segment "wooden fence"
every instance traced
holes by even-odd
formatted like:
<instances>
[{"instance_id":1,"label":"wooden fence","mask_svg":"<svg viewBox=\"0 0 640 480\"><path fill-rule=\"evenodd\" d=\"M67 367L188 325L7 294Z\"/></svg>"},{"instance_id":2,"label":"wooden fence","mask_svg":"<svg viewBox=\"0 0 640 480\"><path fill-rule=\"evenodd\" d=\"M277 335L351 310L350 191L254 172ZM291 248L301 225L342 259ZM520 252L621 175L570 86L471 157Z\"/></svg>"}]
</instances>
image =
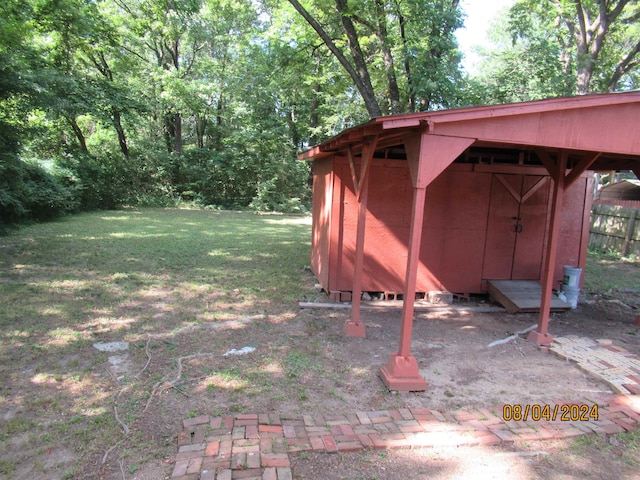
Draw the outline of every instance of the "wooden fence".
<instances>
[{"instance_id":1,"label":"wooden fence","mask_svg":"<svg viewBox=\"0 0 640 480\"><path fill-rule=\"evenodd\" d=\"M591 213L589 247L616 251L624 256L632 254L640 255L640 208L636 208L625 206L593 203Z\"/></svg>"}]
</instances>

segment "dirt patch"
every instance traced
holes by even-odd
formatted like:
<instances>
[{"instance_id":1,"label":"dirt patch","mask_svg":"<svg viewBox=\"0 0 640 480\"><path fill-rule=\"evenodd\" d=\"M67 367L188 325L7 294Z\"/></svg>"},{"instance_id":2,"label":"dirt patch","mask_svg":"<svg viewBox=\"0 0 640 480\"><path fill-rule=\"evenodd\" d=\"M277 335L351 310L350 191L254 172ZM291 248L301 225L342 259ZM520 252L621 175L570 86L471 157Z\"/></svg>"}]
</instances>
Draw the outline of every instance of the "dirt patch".
<instances>
[{"instance_id":1,"label":"dirt patch","mask_svg":"<svg viewBox=\"0 0 640 480\"><path fill-rule=\"evenodd\" d=\"M417 312L413 327L412 351L429 386L426 392L390 393L378 377L378 371L398 345L401 313L399 309L369 310L361 315L367 326L367 339L344 337L341 328L350 315L348 310L300 309L282 313L270 312L181 329L159 335L108 335L108 341L125 340L130 341L128 372L116 377L110 370L108 356L97 351L89 340L68 359L61 357L56 360L66 366L97 365L90 369L96 404L113 405L102 420L116 424L113 407L117 407L118 418L131 432L104 438L80 439L75 453L85 455L81 468L73 468L73 451L67 446L44 446L25 448L28 439L5 443L5 458L15 459L9 478L79 478L113 480L124 478L160 478L171 474L177 434L184 418L206 414L217 416L238 413L274 413L298 415L310 412L326 415L407 407L420 407L448 411L469 407L499 407L506 403L544 403L559 399L579 401L610 390L608 386L586 375L572 363L541 351L523 338L490 348L488 344L537 323L537 315L448 311ZM567 454L575 464L576 455L567 442L546 443L541 447L549 456L514 455L501 449L488 449L479 456L460 450L396 452L364 452L342 456L307 455L293 463L294 478L320 478L313 472L324 472L321 478L440 478L480 468L484 453L504 464L506 477L528 472L523 478L545 478L547 465L561 464ZM631 295L618 303L606 298L591 299L576 310L552 316L550 331L555 335L577 335L606 338L636 354L640 354L640 329L633 324L637 298ZM92 390L65 391L66 377L42 379L50 393L32 405L20 400L42 392L42 385L22 382L17 374L4 388L10 400L3 405L5 423L17 422L32 415L31 439L50 435L44 426L62 417L67 429L87 418L65 412L65 398L88 394ZM240 350L248 346L256 349L243 355L223 355L232 349ZM587 446L581 461L587 462L599 447ZM629 460L608 460L624 471ZM46 465L59 458L55 467ZM106 335L96 335L97 339L106 340Z\"/></svg>"}]
</instances>

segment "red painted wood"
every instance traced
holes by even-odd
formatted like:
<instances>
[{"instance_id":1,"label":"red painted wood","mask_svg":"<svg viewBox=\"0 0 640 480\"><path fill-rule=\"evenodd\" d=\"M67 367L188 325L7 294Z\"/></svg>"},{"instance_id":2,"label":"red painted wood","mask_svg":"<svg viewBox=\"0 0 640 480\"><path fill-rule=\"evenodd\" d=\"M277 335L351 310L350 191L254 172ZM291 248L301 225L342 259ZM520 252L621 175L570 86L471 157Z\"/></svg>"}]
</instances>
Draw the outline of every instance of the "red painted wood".
<instances>
[{"instance_id":1,"label":"red painted wood","mask_svg":"<svg viewBox=\"0 0 640 480\"><path fill-rule=\"evenodd\" d=\"M520 198L515 198L505 185L509 185L520 194L522 186L522 175L493 175L491 186L489 216L486 237L483 272L482 279L511 279L514 259L515 246L517 237L516 228L520 202Z\"/></svg>"},{"instance_id":2,"label":"red painted wood","mask_svg":"<svg viewBox=\"0 0 640 480\"><path fill-rule=\"evenodd\" d=\"M551 214L549 228L546 258L544 268L544 275L542 281L542 296L537 329L528 336L529 340L540 345L549 345L552 340L552 336L548 334L548 325L551 306L552 292L554 285L554 273L556 262L560 232L560 224L564 198L565 194L565 176L567 161L567 155L566 151L561 151L557 163L557 173L553 180L553 188Z\"/></svg>"},{"instance_id":3,"label":"red painted wood","mask_svg":"<svg viewBox=\"0 0 640 480\"><path fill-rule=\"evenodd\" d=\"M522 180L522 193L523 199L520 205L518 216L520 220L516 240L511 278L515 280L536 280L541 279L542 255L547 223L547 208L549 196L549 188L551 181L539 182L544 181L543 177L526 175Z\"/></svg>"},{"instance_id":4,"label":"red painted wood","mask_svg":"<svg viewBox=\"0 0 640 480\"><path fill-rule=\"evenodd\" d=\"M326 289L329 284L330 260L330 250L332 226L331 220L333 203L333 162L330 158L313 163L313 192L312 215L312 244L311 267L319 283Z\"/></svg>"},{"instance_id":5,"label":"red painted wood","mask_svg":"<svg viewBox=\"0 0 640 480\"><path fill-rule=\"evenodd\" d=\"M520 274L518 265L513 269L514 245L500 243L512 236L513 216L518 216L516 200L494 176L499 174L517 188L519 179L527 187L538 180L540 169L520 167L521 171L537 173L531 176L513 175L511 166L482 166L481 172L473 172L473 166L453 164L435 179L426 191L425 217L416 286L417 291L445 290L462 293L478 293L484 291L483 279L513 279L512 270L522 279L541 279L541 254L530 255L531 247L520 249L522 261L532 260L529 267L533 273ZM365 232L362 291L401 293L404 289L412 200L412 188L407 162L375 159L372 163L369 179L369 193ZM331 222L331 234L315 235L312 257L326 255L326 248L321 244L316 245L316 238L330 238L329 259L329 284L322 286L328 291L352 291L353 285L358 209L347 158L335 157L334 168ZM562 280L562 265L583 266L577 253L584 249L582 228L565 230L563 226L555 274L556 281ZM523 234L527 234L536 226L538 233L546 231L551 180L524 201L523 207L538 218L535 224L523 225ZM567 194L567 198L577 197L563 208L563 217L584 217L585 177L580 177ZM502 216L504 234L497 240L491 230L491 222L500 209L506 209ZM544 249L544 233L539 243L535 243L537 252ZM542 214L538 201L547 194ZM511 260L504 252L512 249ZM492 201L492 192L501 191Z\"/></svg>"},{"instance_id":6,"label":"red painted wood","mask_svg":"<svg viewBox=\"0 0 640 480\"><path fill-rule=\"evenodd\" d=\"M355 258L352 290L352 301L351 316L344 326L344 333L349 336L362 337L366 337L366 330L364 325L360 320L360 309L362 289L362 278L364 258L364 246L367 212L367 206L369 187L369 175L370 157L362 160L362 170L358 178L354 173L354 163L352 158L350 162L350 168L352 172L352 181L357 183L357 190L356 195L358 206L358 212L356 232Z\"/></svg>"}]
</instances>

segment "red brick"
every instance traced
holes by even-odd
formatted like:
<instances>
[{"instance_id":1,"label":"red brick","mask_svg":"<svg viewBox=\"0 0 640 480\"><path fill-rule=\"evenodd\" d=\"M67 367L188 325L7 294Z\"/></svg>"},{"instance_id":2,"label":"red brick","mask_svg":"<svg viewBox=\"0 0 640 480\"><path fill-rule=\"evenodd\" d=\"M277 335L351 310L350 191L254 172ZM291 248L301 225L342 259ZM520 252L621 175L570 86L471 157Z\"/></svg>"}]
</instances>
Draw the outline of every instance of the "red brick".
<instances>
[{"instance_id":1,"label":"red brick","mask_svg":"<svg viewBox=\"0 0 640 480\"><path fill-rule=\"evenodd\" d=\"M292 473L290 468L288 467L278 467L277 470L278 480L292 480Z\"/></svg>"},{"instance_id":2,"label":"red brick","mask_svg":"<svg viewBox=\"0 0 640 480\"><path fill-rule=\"evenodd\" d=\"M234 480L238 479L255 480L261 480L261 469L256 469L236 470L232 470L232 479Z\"/></svg>"},{"instance_id":3,"label":"red brick","mask_svg":"<svg viewBox=\"0 0 640 480\"><path fill-rule=\"evenodd\" d=\"M317 436L326 435L330 434L330 429L326 427L306 427L305 430L306 436Z\"/></svg>"},{"instance_id":4,"label":"red brick","mask_svg":"<svg viewBox=\"0 0 640 480\"><path fill-rule=\"evenodd\" d=\"M387 447L387 443L380 435L376 434L370 434L369 437L373 443L373 447L376 449L386 449Z\"/></svg>"},{"instance_id":5,"label":"red brick","mask_svg":"<svg viewBox=\"0 0 640 480\"><path fill-rule=\"evenodd\" d=\"M234 422L234 426L236 427L243 426L258 425L258 420L256 419L251 419L237 420L237 418Z\"/></svg>"},{"instance_id":6,"label":"red brick","mask_svg":"<svg viewBox=\"0 0 640 480\"><path fill-rule=\"evenodd\" d=\"M258 469L246 470L233 470L231 473L231 478L234 480L262 480L262 470Z\"/></svg>"},{"instance_id":7,"label":"red brick","mask_svg":"<svg viewBox=\"0 0 640 480\"><path fill-rule=\"evenodd\" d=\"M194 443L203 443L204 441L205 435L207 428L202 425L197 425L199 426L196 426L194 431L192 435L191 442Z\"/></svg>"},{"instance_id":8,"label":"red brick","mask_svg":"<svg viewBox=\"0 0 640 480\"><path fill-rule=\"evenodd\" d=\"M423 427L419 425L399 425L399 428L401 432L406 433L415 433L424 431Z\"/></svg>"},{"instance_id":9,"label":"red brick","mask_svg":"<svg viewBox=\"0 0 640 480\"><path fill-rule=\"evenodd\" d=\"M275 467L268 467L263 470L262 476L262 480L277 480L277 472Z\"/></svg>"},{"instance_id":10,"label":"red brick","mask_svg":"<svg viewBox=\"0 0 640 480\"><path fill-rule=\"evenodd\" d=\"M364 434L359 434L357 436L361 444L366 448L374 448L374 443L368 435Z\"/></svg>"},{"instance_id":11,"label":"red brick","mask_svg":"<svg viewBox=\"0 0 640 480\"><path fill-rule=\"evenodd\" d=\"M261 432L282 433L283 431L283 427L278 425L259 425L258 427L258 431Z\"/></svg>"},{"instance_id":12,"label":"red brick","mask_svg":"<svg viewBox=\"0 0 640 480\"><path fill-rule=\"evenodd\" d=\"M348 413L346 416L347 419L351 425L358 425L360 424L360 420L359 419L355 413Z\"/></svg>"},{"instance_id":13,"label":"red brick","mask_svg":"<svg viewBox=\"0 0 640 480\"><path fill-rule=\"evenodd\" d=\"M355 434L351 425L340 425L341 433L344 435L348 435L352 436L355 435Z\"/></svg>"},{"instance_id":14,"label":"red brick","mask_svg":"<svg viewBox=\"0 0 640 480\"><path fill-rule=\"evenodd\" d=\"M578 436L583 435L586 433L574 427L570 427L559 431L554 435L554 438L566 438Z\"/></svg>"},{"instance_id":15,"label":"red brick","mask_svg":"<svg viewBox=\"0 0 640 480\"><path fill-rule=\"evenodd\" d=\"M189 460L197 458L202 457L204 452L201 449L197 451L179 452L176 457L176 460Z\"/></svg>"},{"instance_id":16,"label":"red brick","mask_svg":"<svg viewBox=\"0 0 640 480\"><path fill-rule=\"evenodd\" d=\"M333 437L329 435L325 435L321 437L323 442L324 442L325 448L328 453L334 453L338 451L336 443Z\"/></svg>"},{"instance_id":17,"label":"red brick","mask_svg":"<svg viewBox=\"0 0 640 480\"><path fill-rule=\"evenodd\" d=\"M176 461L172 475L172 477L177 477L182 476L186 474L189 463L189 460L178 460L180 461Z\"/></svg>"},{"instance_id":18,"label":"red brick","mask_svg":"<svg viewBox=\"0 0 640 480\"><path fill-rule=\"evenodd\" d=\"M202 457L194 459L193 459L189 461L189 463L186 474L190 474L199 473L201 469L202 461Z\"/></svg>"},{"instance_id":19,"label":"red brick","mask_svg":"<svg viewBox=\"0 0 640 480\"><path fill-rule=\"evenodd\" d=\"M207 415L203 415L198 417L186 419L183 422L184 427L186 428L197 425L206 424L210 422L210 417Z\"/></svg>"},{"instance_id":20,"label":"red brick","mask_svg":"<svg viewBox=\"0 0 640 480\"><path fill-rule=\"evenodd\" d=\"M366 412L356 412L356 416L357 416L361 424L365 425L373 423L371 421L371 420Z\"/></svg>"},{"instance_id":21,"label":"red brick","mask_svg":"<svg viewBox=\"0 0 640 480\"><path fill-rule=\"evenodd\" d=\"M287 452L287 442L285 438L281 437L277 438L273 438L273 452L276 453L286 454Z\"/></svg>"},{"instance_id":22,"label":"red brick","mask_svg":"<svg viewBox=\"0 0 640 480\"><path fill-rule=\"evenodd\" d=\"M260 447L259 443L254 445L238 446L234 445L232 448L232 451L234 454L239 453L245 453L258 452L260 451Z\"/></svg>"},{"instance_id":23,"label":"red brick","mask_svg":"<svg viewBox=\"0 0 640 480\"><path fill-rule=\"evenodd\" d=\"M224 470L223 470L217 474L216 480L232 480L232 472L230 469L226 469Z\"/></svg>"},{"instance_id":24,"label":"red brick","mask_svg":"<svg viewBox=\"0 0 640 480\"><path fill-rule=\"evenodd\" d=\"M219 449L219 455L229 455L231 454L233 445L231 440L224 440L220 442Z\"/></svg>"},{"instance_id":25,"label":"red brick","mask_svg":"<svg viewBox=\"0 0 640 480\"><path fill-rule=\"evenodd\" d=\"M621 385L625 388L630 392L635 395L640 395L640 385L633 383L635 384L630 384L628 383Z\"/></svg>"},{"instance_id":26,"label":"red brick","mask_svg":"<svg viewBox=\"0 0 640 480\"><path fill-rule=\"evenodd\" d=\"M182 446L179 449L179 453L189 452L200 451L204 450L206 445L203 443L197 443L199 444L194 444Z\"/></svg>"},{"instance_id":27,"label":"red brick","mask_svg":"<svg viewBox=\"0 0 640 480\"><path fill-rule=\"evenodd\" d=\"M198 480L215 480L215 470L203 470L200 475L200 479Z\"/></svg>"},{"instance_id":28,"label":"red brick","mask_svg":"<svg viewBox=\"0 0 640 480\"><path fill-rule=\"evenodd\" d=\"M272 453L273 449L273 439L271 438L261 438L260 441L260 451L263 453Z\"/></svg>"},{"instance_id":29,"label":"red brick","mask_svg":"<svg viewBox=\"0 0 640 480\"><path fill-rule=\"evenodd\" d=\"M256 425L249 425L245 427L245 437L248 439L256 439L260 438L258 431L258 426Z\"/></svg>"},{"instance_id":30,"label":"red brick","mask_svg":"<svg viewBox=\"0 0 640 480\"><path fill-rule=\"evenodd\" d=\"M261 454L261 463L262 467L289 467L290 463L289 458L287 454Z\"/></svg>"},{"instance_id":31,"label":"red brick","mask_svg":"<svg viewBox=\"0 0 640 480\"><path fill-rule=\"evenodd\" d=\"M403 419L403 418L399 411L394 409L390 410L389 409L389 414L393 420L398 421L404 420Z\"/></svg>"},{"instance_id":32,"label":"red brick","mask_svg":"<svg viewBox=\"0 0 640 480\"><path fill-rule=\"evenodd\" d=\"M245 468L246 460L246 453L234 453L231 458L231 469L236 470L240 469L240 470Z\"/></svg>"},{"instance_id":33,"label":"red brick","mask_svg":"<svg viewBox=\"0 0 640 480\"><path fill-rule=\"evenodd\" d=\"M288 438L292 438L297 436L296 435L295 427L290 425L284 425L283 428L284 436Z\"/></svg>"},{"instance_id":34,"label":"red brick","mask_svg":"<svg viewBox=\"0 0 640 480\"><path fill-rule=\"evenodd\" d=\"M314 437L309 437L309 439L311 446L313 450L324 450L324 443L323 443L321 438L317 436L312 436Z\"/></svg>"},{"instance_id":35,"label":"red brick","mask_svg":"<svg viewBox=\"0 0 640 480\"><path fill-rule=\"evenodd\" d=\"M215 417L211 419L209 425L211 429L218 429L221 427L222 423L222 418L220 417Z\"/></svg>"},{"instance_id":36,"label":"red brick","mask_svg":"<svg viewBox=\"0 0 640 480\"><path fill-rule=\"evenodd\" d=\"M204 455L207 456L217 456L219 451L220 442L218 441L211 441L213 442L209 442L206 446Z\"/></svg>"},{"instance_id":37,"label":"red brick","mask_svg":"<svg viewBox=\"0 0 640 480\"><path fill-rule=\"evenodd\" d=\"M395 439L391 439L387 440L387 446L388 448L401 449L408 449L412 448L413 443L411 439L403 438L393 438Z\"/></svg>"},{"instance_id":38,"label":"red brick","mask_svg":"<svg viewBox=\"0 0 640 480\"><path fill-rule=\"evenodd\" d=\"M494 434L490 432L481 431L483 432L473 432L471 435L472 440L470 440L470 444L477 445L494 445L499 444L502 442L501 438Z\"/></svg>"},{"instance_id":39,"label":"red brick","mask_svg":"<svg viewBox=\"0 0 640 480\"><path fill-rule=\"evenodd\" d=\"M338 444L338 450L341 452L358 451L363 449L362 443L358 442L344 442Z\"/></svg>"},{"instance_id":40,"label":"red brick","mask_svg":"<svg viewBox=\"0 0 640 480\"><path fill-rule=\"evenodd\" d=\"M611 421L615 423L621 427L626 431L631 431L635 429L635 424L626 421L622 419L616 418L611 418Z\"/></svg>"},{"instance_id":41,"label":"red brick","mask_svg":"<svg viewBox=\"0 0 640 480\"><path fill-rule=\"evenodd\" d=\"M246 454L246 460L247 468L251 469L260 468L261 464L261 461L260 454L258 453L251 452Z\"/></svg>"},{"instance_id":42,"label":"red brick","mask_svg":"<svg viewBox=\"0 0 640 480\"><path fill-rule=\"evenodd\" d=\"M230 430L233 428L234 422L234 417L232 416L226 416L222 418L222 423L224 426L226 428Z\"/></svg>"},{"instance_id":43,"label":"red brick","mask_svg":"<svg viewBox=\"0 0 640 480\"><path fill-rule=\"evenodd\" d=\"M180 446L187 445L191 443L191 437L190 433L183 431L182 431L178 433L178 446Z\"/></svg>"},{"instance_id":44,"label":"red brick","mask_svg":"<svg viewBox=\"0 0 640 480\"><path fill-rule=\"evenodd\" d=\"M237 414L239 415L235 415L235 419L238 420L258 420L258 415L256 414Z\"/></svg>"},{"instance_id":45,"label":"red brick","mask_svg":"<svg viewBox=\"0 0 640 480\"><path fill-rule=\"evenodd\" d=\"M605 433L609 435L614 434L621 433L625 431L621 426L611 421L607 420L603 420L601 421L595 422L602 431L598 433Z\"/></svg>"},{"instance_id":46,"label":"red brick","mask_svg":"<svg viewBox=\"0 0 640 480\"><path fill-rule=\"evenodd\" d=\"M517 438L512 432L508 430L496 429L490 429L491 433L492 433L498 437L502 442L512 442Z\"/></svg>"}]
</instances>

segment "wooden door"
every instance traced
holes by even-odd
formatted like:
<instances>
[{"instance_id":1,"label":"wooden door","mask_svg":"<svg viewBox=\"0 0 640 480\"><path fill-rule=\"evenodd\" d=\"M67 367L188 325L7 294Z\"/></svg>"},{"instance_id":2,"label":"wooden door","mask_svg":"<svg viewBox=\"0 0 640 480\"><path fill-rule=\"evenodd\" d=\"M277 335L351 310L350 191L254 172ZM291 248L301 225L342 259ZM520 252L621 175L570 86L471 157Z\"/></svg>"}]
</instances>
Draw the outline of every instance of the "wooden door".
<instances>
[{"instance_id":1,"label":"wooden door","mask_svg":"<svg viewBox=\"0 0 640 480\"><path fill-rule=\"evenodd\" d=\"M547 219L549 191L549 177L541 176L502 174L495 174L492 179L490 204L484 260L483 279L504 279L537 280L541 277L542 258Z\"/></svg>"}]
</instances>

